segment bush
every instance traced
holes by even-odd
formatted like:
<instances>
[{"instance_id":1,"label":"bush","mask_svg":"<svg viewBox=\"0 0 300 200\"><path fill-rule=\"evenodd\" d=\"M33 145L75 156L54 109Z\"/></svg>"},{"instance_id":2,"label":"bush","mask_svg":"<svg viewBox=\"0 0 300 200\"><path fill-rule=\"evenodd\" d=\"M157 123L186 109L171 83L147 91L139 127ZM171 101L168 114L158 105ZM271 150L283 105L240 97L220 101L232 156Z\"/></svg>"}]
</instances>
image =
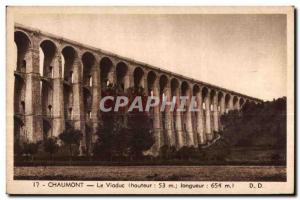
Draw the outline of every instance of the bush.
<instances>
[{"instance_id":1,"label":"bush","mask_svg":"<svg viewBox=\"0 0 300 200\"><path fill-rule=\"evenodd\" d=\"M170 147L170 146L165 145L161 147L160 150L160 154L159 152L160 158L161 158L165 160L174 159L176 156L176 148L173 146Z\"/></svg>"},{"instance_id":2,"label":"bush","mask_svg":"<svg viewBox=\"0 0 300 200\"><path fill-rule=\"evenodd\" d=\"M44 151L50 154L50 155L52 159L53 154L56 153L57 153L59 147L57 143L57 138L55 137L50 137L52 138L47 138L44 142Z\"/></svg>"},{"instance_id":3,"label":"bush","mask_svg":"<svg viewBox=\"0 0 300 200\"><path fill-rule=\"evenodd\" d=\"M199 149L197 148L191 147L187 147L185 146L183 147L177 151L176 156L176 158L184 160L187 159L201 159L201 154Z\"/></svg>"},{"instance_id":4,"label":"bush","mask_svg":"<svg viewBox=\"0 0 300 200\"><path fill-rule=\"evenodd\" d=\"M73 155L73 146L78 147L80 145L80 141L82 137L82 134L80 130L75 129L72 127L68 127L59 135L59 139L62 140L65 145L69 147L69 153L70 159Z\"/></svg>"}]
</instances>

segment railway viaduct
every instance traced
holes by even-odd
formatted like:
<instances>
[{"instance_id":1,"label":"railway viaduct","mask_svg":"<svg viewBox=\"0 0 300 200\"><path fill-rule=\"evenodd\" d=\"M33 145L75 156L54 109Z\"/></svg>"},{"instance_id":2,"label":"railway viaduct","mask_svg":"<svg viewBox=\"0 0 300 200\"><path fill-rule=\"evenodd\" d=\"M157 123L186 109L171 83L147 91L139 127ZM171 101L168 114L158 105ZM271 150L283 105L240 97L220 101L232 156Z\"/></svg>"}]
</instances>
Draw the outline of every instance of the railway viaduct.
<instances>
[{"instance_id":1,"label":"railway viaduct","mask_svg":"<svg viewBox=\"0 0 300 200\"><path fill-rule=\"evenodd\" d=\"M67 122L83 132L83 138L80 145L83 154L91 151L92 145L96 138L95 132L99 123L98 111L103 87L107 82L120 85L125 92L129 87L138 86L143 87L147 95L164 96L169 100L174 96L197 96L195 105L200 111L177 114L167 109L162 113L157 106L151 110L155 138L156 142L150 151L156 156L159 148L164 145L174 146L178 149L184 146L194 146L203 145L214 139L214 133L221 129L220 116L224 113L234 109L239 109L247 102L259 103L261 100L197 80L193 79L137 61L119 56L106 51L63 38L18 24L15 24L14 36L16 57L14 93L14 133L16 142L33 142L42 141L45 137L58 136L65 128Z\"/></svg>"}]
</instances>

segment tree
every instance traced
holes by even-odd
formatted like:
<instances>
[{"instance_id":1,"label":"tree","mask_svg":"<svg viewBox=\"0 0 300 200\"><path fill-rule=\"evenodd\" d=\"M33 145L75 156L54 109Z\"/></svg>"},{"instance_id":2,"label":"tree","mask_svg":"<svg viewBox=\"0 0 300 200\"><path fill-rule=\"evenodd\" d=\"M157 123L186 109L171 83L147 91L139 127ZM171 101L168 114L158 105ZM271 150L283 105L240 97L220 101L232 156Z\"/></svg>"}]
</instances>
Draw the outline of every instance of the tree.
<instances>
[{"instance_id":1,"label":"tree","mask_svg":"<svg viewBox=\"0 0 300 200\"><path fill-rule=\"evenodd\" d=\"M74 145L79 146L81 138L82 138L82 134L80 130L75 129L72 127L68 127L59 135L59 139L62 140L65 145L69 146L69 150L70 158L71 160L73 155L72 153L73 151L72 149L72 145Z\"/></svg>"},{"instance_id":2,"label":"tree","mask_svg":"<svg viewBox=\"0 0 300 200\"><path fill-rule=\"evenodd\" d=\"M218 143L222 142L227 144L227 147L235 148L237 147L242 148L246 148L257 147L266 148L276 150L279 154L286 155L286 98L284 97L271 101L263 102L258 104L252 103L246 103L240 111L235 110L221 116L221 122L225 129L222 132L222 139Z\"/></svg>"},{"instance_id":3,"label":"tree","mask_svg":"<svg viewBox=\"0 0 300 200\"><path fill-rule=\"evenodd\" d=\"M100 109L100 114L102 122L101 126L99 126L96 133L98 138L93 148L93 154L103 159L107 159L112 160L112 156L122 155L122 149L123 145L120 141L120 137L122 136L121 131L124 127L124 120L125 114L123 109L115 113L113 109L108 112L104 112ZM124 95L118 86L110 85L103 89L105 90L102 93L102 97L108 96L112 96L116 98L119 95ZM110 100L106 100L104 107L106 108L110 107L114 108L115 102Z\"/></svg>"},{"instance_id":4,"label":"tree","mask_svg":"<svg viewBox=\"0 0 300 200\"><path fill-rule=\"evenodd\" d=\"M128 89L129 97L129 102L131 103L137 96L141 97L143 109L143 111L139 111L137 108L132 110L131 112L127 114L128 120L127 132L128 134L127 141L128 147L130 150L132 156L137 159L143 156L143 152L150 149L154 143L155 142L152 123L150 117L149 113L145 112L146 103L147 101L147 97L144 92L144 89L141 87L133 87Z\"/></svg>"},{"instance_id":5,"label":"tree","mask_svg":"<svg viewBox=\"0 0 300 200\"><path fill-rule=\"evenodd\" d=\"M101 112L101 116L103 124L99 127L97 132L98 138L97 142L94 146L94 154L105 159L105 157L111 160L113 156L125 157L129 157L140 158L145 150L147 150L152 146L154 142L152 126L148 113L134 110L128 114L125 109L121 109L117 113L112 110L108 112ZM143 88L139 87L135 88L129 88L127 91L127 95L129 98L129 105L136 96L141 96L143 100L143 106L146 102L145 99L146 99ZM110 86L103 92L103 96L107 96L107 95L116 97L119 95L124 95L124 92L120 91L118 87ZM105 106L114 107L115 101L107 101Z\"/></svg>"},{"instance_id":6,"label":"tree","mask_svg":"<svg viewBox=\"0 0 300 200\"><path fill-rule=\"evenodd\" d=\"M50 154L51 159L53 158L53 154L57 152L59 147L57 143L57 138L55 137L50 137L49 139L48 137L44 143L44 151Z\"/></svg>"}]
</instances>

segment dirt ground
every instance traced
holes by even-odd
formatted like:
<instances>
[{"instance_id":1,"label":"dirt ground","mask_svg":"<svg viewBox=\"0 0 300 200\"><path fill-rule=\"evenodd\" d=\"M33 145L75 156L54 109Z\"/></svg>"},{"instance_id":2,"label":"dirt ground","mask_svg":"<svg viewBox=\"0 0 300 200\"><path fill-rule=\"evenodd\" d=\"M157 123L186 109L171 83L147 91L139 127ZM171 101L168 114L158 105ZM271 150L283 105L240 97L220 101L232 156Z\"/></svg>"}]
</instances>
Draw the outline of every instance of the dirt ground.
<instances>
[{"instance_id":1,"label":"dirt ground","mask_svg":"<svg viewBox=\"0 0 300 200\"><path fill-rule=\"evenodd\" d=\"M46 167L14 167L14 179L19 180L90 180L107 181L111 180L128 181L208 181L286 181L286 166L48 166Z\"/></svg>"}]
</instances>

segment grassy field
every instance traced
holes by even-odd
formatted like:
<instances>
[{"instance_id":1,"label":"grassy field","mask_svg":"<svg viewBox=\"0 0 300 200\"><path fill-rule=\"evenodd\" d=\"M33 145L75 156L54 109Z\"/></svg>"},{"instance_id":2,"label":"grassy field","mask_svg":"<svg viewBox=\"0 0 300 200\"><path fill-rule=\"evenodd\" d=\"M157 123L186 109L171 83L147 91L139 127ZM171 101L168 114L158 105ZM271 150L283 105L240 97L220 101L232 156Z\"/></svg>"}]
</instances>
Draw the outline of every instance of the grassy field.
<instances>
[{"instance_id":1,"label":"grassy field","mask_svg":"<svg viewBox=\"0 0 300 200\"><path fill-rule=\"evenodd\" d=\"M286 166L48 166L42 167L14 167L14 178L17 180L88 180L107 181L111 180L126 181L286 181Z\"/></svg>"}]
</instances>

